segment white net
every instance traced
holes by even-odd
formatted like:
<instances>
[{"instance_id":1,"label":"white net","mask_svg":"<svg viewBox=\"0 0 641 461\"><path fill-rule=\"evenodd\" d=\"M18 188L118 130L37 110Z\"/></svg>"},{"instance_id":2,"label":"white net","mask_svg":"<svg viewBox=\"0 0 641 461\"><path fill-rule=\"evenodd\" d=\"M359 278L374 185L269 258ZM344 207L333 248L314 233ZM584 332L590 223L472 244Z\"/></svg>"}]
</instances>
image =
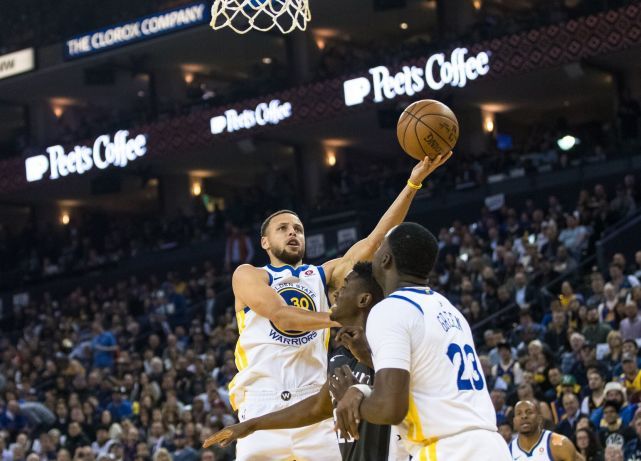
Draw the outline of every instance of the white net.
<instances>
[{"instance_id":1,"label":"white net","mask_svg":"<svg viewBox=\"0 0 641 461\"><path fill-rule=\"evenodd\" d=\"M240 34L255 30L265 32L275 28L279 29L284 35L295 30L305 30L311 18L311 14L309 6L309 0L214 0L211 12L212 16L211 27L216 30L229 28Z\"/></svg>"}]
</instances>

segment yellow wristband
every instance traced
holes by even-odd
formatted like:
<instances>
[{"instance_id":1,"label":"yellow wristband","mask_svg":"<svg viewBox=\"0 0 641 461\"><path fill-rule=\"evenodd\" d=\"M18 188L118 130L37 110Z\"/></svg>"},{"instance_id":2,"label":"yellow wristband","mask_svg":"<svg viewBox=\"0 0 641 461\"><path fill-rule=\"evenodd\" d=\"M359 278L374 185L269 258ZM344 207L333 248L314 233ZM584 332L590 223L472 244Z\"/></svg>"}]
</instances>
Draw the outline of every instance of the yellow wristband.
<instances>
[{"instance_id":1,"label":"yellow wristband","mask_svg":"<svg viewBox=\"0 0 641 461\"><path fill-rule=\"evenodd\" d=\"M419 190L423 187L422 184L423 183L416 184L412 182L412 181L408 179L407 184L410 188L415 190Z\"/></svg>"}]
</instances>

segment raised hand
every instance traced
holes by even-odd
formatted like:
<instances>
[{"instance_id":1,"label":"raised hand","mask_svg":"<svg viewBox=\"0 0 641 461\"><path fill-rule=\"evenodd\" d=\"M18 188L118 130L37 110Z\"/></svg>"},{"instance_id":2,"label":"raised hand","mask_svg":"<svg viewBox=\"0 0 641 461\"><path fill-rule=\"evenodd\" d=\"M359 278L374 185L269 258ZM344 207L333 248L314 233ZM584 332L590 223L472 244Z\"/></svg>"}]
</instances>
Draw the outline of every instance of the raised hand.
<instances>
[{"instance_id":1,"label":"raised hand","mask_svg":"<svg viewBox=\"0 0 641 461\"><path fill-rule=\"evenodd\" d=\"M440 155L432 160L427 156L414 167L410 175L409 180L414 184L420 184L432 173L446 162L453 155L453 151L451 151L444 155Z\"/></svg>"}]
</instances>

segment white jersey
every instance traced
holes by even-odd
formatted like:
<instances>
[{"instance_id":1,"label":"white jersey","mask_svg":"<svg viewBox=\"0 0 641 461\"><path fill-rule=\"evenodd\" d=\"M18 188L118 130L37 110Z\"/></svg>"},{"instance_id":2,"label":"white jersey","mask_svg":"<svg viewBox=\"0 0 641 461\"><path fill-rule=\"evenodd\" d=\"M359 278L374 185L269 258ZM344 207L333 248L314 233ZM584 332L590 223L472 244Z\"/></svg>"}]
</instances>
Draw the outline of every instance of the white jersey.
<instances>
[{"instance_id":1,"label":"white jersey","mask_svg":"<svg viewBox=\"0 0 641 461\"><path fill-rule=\"evenodd\" d=\"M553 433L547 430L543 430L538 442L528 451L526 451L520 447L517 436L510 444L509 448L513 461L554 461L550 446Z\"/></svg>"},{"instance_id":2,"label":"white jersey","mask_svg":"<svg viewBox=\"0 0 641 461\"><path fill-rule=\"evenodd\" d=\"M376 305L369 314L366 330L376 372L387 367L410 371L410 390L408 415L398 428L403 439L407 441L407 450L414 455L427 446L435 446L435 442L468 431L479 430L497 431L495 412L486 385L474 346L470 328L464 316L444 297L428 288L401 288Z\"/></svg>"},{"instance_id":3,"label":"white jersey","mask_svg":"<svg viewBox=\"0 0 641 461\"><path fill-rule=\"evenodd\" d=\"M247 391L289 393L310 386L321 386L325 383L327 375L327 350L329 339L329 330L311 331L281 331L268 319L255 313L249 305L236 313L239 331L239 337L235 351L236 366L239 371L229 385L231 404L235 410L241 405ZM270 284L290 306L316 312L329 312L329 305L326 293L326 282L324 268L305 264L297 268L287 265L279 267L268 265L263 268L269 274Z\"/></svg>"}]
</instances>

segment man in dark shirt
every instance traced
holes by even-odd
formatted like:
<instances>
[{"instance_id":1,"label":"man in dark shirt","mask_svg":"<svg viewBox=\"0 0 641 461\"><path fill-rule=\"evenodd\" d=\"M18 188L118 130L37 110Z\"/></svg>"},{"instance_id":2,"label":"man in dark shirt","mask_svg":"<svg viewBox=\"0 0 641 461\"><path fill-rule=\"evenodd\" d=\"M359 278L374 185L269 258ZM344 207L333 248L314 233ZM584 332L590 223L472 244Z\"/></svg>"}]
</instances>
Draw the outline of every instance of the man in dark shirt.
<instances>
[{"instance_id":1,"label":"man in dark shirt","mask_svg":"<svg viewBox=\"0 0 641 461\"><path fill-rule=\"evenodd\" d=\"M374 372L370 352L363 329L370 309L383 298L382 292L372 275L371 263L357 263L347 276L343 288L337 293L336 306L332 308L331 318L345 326L335 337L336 347L329 355L328 380L317 394L285 409L230 426L208 438L202 447L218 444L224 447L239 439L259 430L283 429L307 426L332 417L335 405L348 388L342 386L332 376L352 377L346 381L354 383L373 384ZM363 461L408 460L410 456L404 453L398 442L400 436L392 435L391 426L378 426L364 421L360 424L358 440L341 438L340 434L338 439L343 461Z\"/></svg>"}]
</instances>

